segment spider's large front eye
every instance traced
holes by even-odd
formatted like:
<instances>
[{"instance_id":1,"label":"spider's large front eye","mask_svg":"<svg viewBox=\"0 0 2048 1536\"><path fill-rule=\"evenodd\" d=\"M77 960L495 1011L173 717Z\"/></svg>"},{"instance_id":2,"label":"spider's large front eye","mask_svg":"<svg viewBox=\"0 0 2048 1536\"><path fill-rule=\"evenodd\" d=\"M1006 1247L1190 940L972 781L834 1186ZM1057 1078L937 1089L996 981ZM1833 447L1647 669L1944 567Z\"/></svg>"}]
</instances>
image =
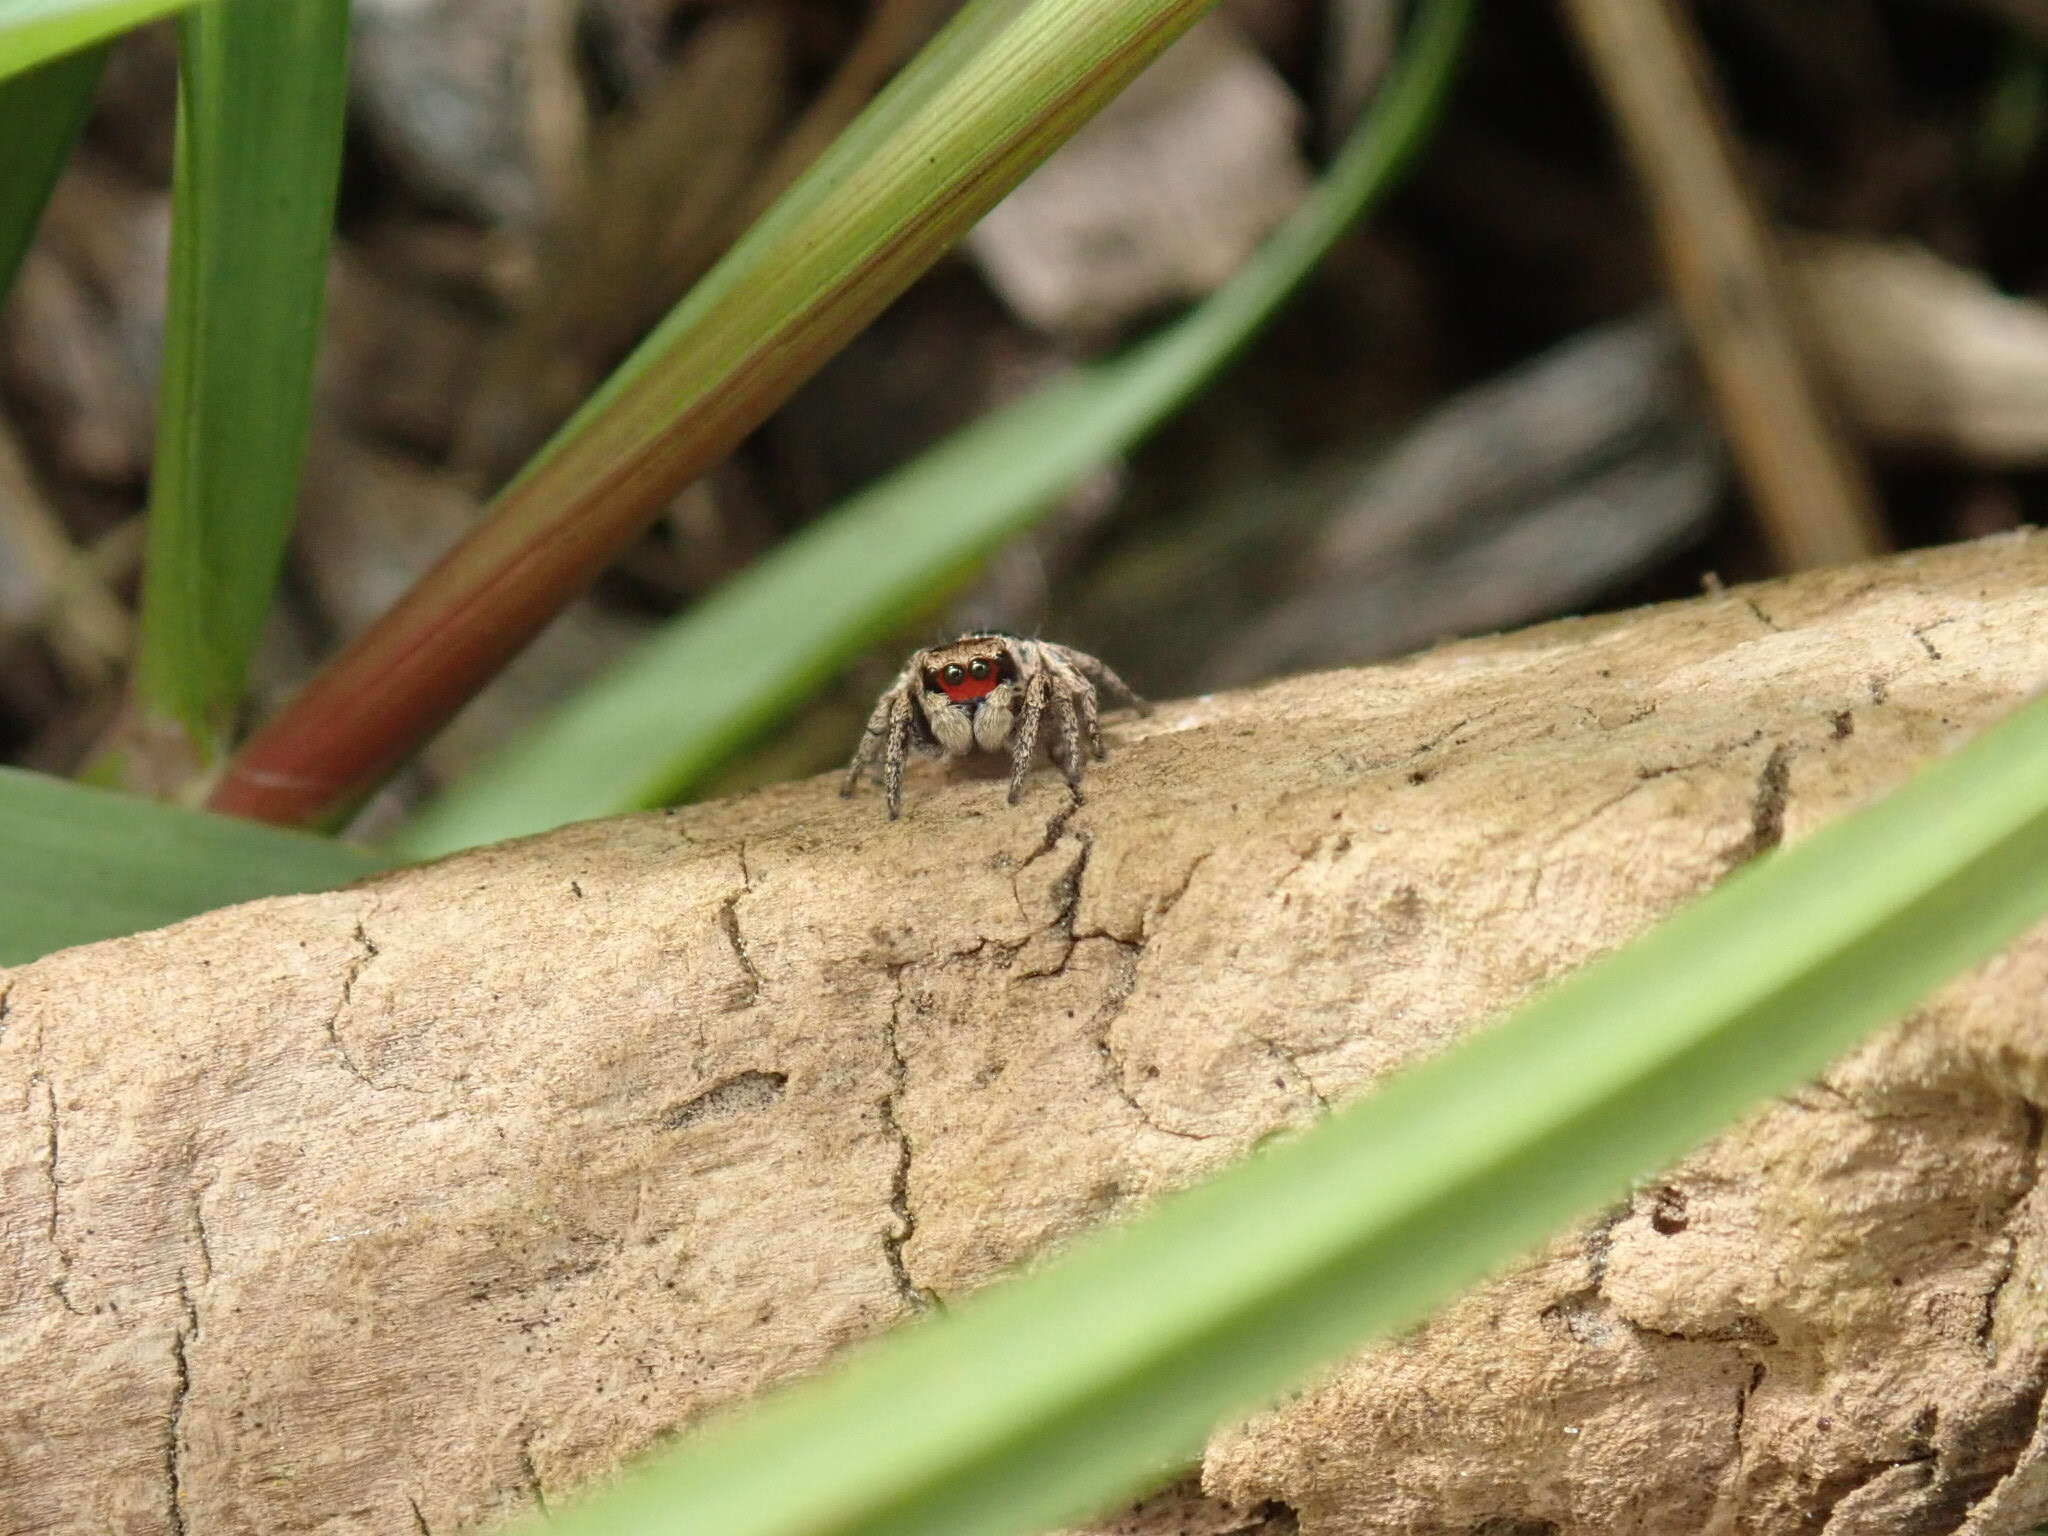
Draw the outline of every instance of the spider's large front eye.
<instances>
[{"instance_id":1,"label":"spider's large front eye","mask_svg":"<svg viewBox=\"0 0 2048 1536\"><path fill-rule=\"evenodd\" d=\"M946 666L943 670L943 676L944 682L957 686L964 681L966 675L965 671L957 662Z\"/></svg>"},{"instance_id":2,"label":"spider's large front eye","mask_svg":"<svg viewBox=\"0 0 2048 1536\"><path fill-rule=\"evenodd\" d=\"M985 658L977 658L971 662L968 670L971 676L978 680L985 680L991 676L993 670L991 662Z\"/></svg>"}]
</instances>

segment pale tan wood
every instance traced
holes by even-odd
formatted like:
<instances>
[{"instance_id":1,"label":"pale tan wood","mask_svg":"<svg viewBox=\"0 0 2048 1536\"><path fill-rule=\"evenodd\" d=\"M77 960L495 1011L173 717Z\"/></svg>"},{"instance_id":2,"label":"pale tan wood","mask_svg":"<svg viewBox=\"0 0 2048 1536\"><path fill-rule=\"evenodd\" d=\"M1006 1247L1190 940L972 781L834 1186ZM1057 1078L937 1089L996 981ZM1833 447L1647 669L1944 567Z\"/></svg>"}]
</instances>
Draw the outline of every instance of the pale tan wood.
<instances>
[{"instance_id":1,"label":"pale tan wood","mask_svg":"<svg viewBox=\"0 0 2048 1536\"><path fill-rule=\"evenodd\" d=\"M258 902L0 973L0 1529L10 1532L446 1532L567 1494L679 1426L1226 1161L1628 939L1756 853L1846 812L2012 707L2048 674L2048 539L2026 534L1442 650L1401 665L1312 676L1112 719L1112 752L1077 810L1050 771L1011 809L998 779L916 773L900 823L824 779L676 812L587 824L320 895ZM2048 1307L2040 1129L2048 1095L2048 932L2037 932L1807 1090L1760 1113L1587 1230L1211 1448L1206 1499L1184 1489L1137 1528L1322 1533L2011 1532L2048 1516Z\"/></svg>"}]
</instances>

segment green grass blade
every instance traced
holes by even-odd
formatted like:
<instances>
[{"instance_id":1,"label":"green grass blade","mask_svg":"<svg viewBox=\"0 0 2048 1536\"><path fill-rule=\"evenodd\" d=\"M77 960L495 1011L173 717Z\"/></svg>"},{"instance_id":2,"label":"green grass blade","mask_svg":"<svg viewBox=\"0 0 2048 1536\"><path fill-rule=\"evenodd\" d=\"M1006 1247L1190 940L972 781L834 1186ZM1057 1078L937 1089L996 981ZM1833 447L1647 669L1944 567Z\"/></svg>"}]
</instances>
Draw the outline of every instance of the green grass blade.
<instances>
[{"instance_id":1,"label":"green grass blade","mask_svg":"<svg viewBox=\"0 0 2048 1536\"><path fill-rule=\"evenodd\" d=\"M1040 391L956 436L847 504L740 575L555 714L533 735L451 788L399 836L403 847L423 856L656 803L687 790L765 724L790 710L852 653L893 629L904 612L970 571L979 557L1041 514L1097 466L1154 428L1239 350L1341 233L1389 187L1425 139L1442 103L1467 24L1470 0L1427 0L1399 67L1325 177L1247 267L1184 319L1132 352Z\"/></svg>"},{"instance_id":2,"label":"green grass blade","mask_svg":"<svg viewBox=\"0 0 2048 1536\"><path fill-rule=\"evenodd\" d=\"M488 517L240 748L209 798L214 808L293 825L337 820L447 719L686 485L723 456L1007 191L1214 4L1214 0L1023 0L1014 16L978 11L962 56L941 77L925 75L898 123L852 167L830 154L766 217L772 240L744 240L654 334L612 385L496 499Z\"/></svg>"},{"instance_id":3,"label":"green grass blade","mask_svg":"<svg viewBox=\"0 0 2048 1536\"><path fill-rule=\"evenodd\" d=\"M346 0L216 0L183 20L170 292L136 679L137 705L146 728L167 725L184 736L194 763L201 768L224 751L241 703L248 663L270 603L294 513L305 437L339 165L346 91Z\"/></svg>"},{"instance_id":4,"label":"green grass blade","mask_svg":"<svg viewBox=\"0 0 2048 1536\"><path fill-rule=\"evenodd\" d=\"M107 52L104 48L88 48L52 61L0 83L0 301L3 305L61 168L89 112Z\"/></svg>"},{"instance_id":5,"label":"green grass blade","mask_svg":"<svg viewBox=\"0 0 2048 1536\"><path fill-rule=\"evenodd\" d=\"M573 441L625 394L715 306L728 300L764 262L775 261L777 248L830 198L837 187L889 144L946 84L972 63L1024 9L1025 0L969 0L807 168L804 173L740 238L726 254L563 425L523 472L530 473L555 449Z\"/></svg>"},{"instance_id":6,"label":"green grass blade","mask_svg":"<svg viewBox=\"0 0 2048 1536\"><path fill-rule=\"evenodd\" d=\"M390 865L391 859L352 844L155 803L16 769L0 768L0 964L19 964L56 949L153 928L211 909L256 897L331 889Z\"/></svg>"},{"instance_id":7,"label":"green grass blade","mask_svg":"<svg viewBox=\"0 0 2048 1536\"><path fill-rule=\"evenodd\" d=\"M861 1351L844 1367L699 1432L612 1491L557 1512L550 1534L718 1532L725 1536L996 1536L1081 1518L1195 1454L1207 1431L1268 1401L1320 1365L1402 1327L1713 1133L1766 1095L1790 1088L1965 967L1985 959L2048 910L2048 699L2032 704L1884 801L1748 868L1638 942L1581 972L1518 1013L1126 1226L1088 1236L1058 1260Z\"/></svg>"},{"instance_id":8,"label":"green grass blade","mask_svg":"<svg viewBox=\"0 0 2048 1536\"><path fill-rule=\"evenodd\" d=\"M134 27L193 6L200 0L0 0L0 78L9 77L71 52L111 38Z\"/></svg>"}]
</instances>

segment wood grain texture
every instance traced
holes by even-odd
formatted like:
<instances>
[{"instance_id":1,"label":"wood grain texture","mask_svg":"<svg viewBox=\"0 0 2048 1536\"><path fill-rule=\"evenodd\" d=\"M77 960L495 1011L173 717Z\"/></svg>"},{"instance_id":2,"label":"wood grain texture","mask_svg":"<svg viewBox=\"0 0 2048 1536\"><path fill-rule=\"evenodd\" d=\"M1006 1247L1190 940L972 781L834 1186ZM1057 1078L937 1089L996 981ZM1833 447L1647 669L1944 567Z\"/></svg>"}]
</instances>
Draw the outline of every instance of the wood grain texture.
<instances>
[{"instance_id":1,"label":"wood grain texture","mask_svg":"<svg viewBox=\"0 0 2048 1536\"><path fill-rule=\"evenodd\" d=\"M2039 685L2048 630L2048 540L2028 534L1444 649L1392 667L1322 674L1121 717L1079 808L1048 771L1012 809L994 779L915 772L901 823L819 781L507 843L320 896L262 901L0 973L0 1421L0 1528L10 1532L446 1532L568 1493L679 1426L1227 1160L1635 934L1745 860L1883 791ZM2011 1532L2047 1515L2048 1199L2038 1188L2048 1084L2048 933L2036 933L1797 1096L1781 1101L1536 1260L1212 1446L1188 1528L1323 1532Z\"/></svg>"}]
</instances>

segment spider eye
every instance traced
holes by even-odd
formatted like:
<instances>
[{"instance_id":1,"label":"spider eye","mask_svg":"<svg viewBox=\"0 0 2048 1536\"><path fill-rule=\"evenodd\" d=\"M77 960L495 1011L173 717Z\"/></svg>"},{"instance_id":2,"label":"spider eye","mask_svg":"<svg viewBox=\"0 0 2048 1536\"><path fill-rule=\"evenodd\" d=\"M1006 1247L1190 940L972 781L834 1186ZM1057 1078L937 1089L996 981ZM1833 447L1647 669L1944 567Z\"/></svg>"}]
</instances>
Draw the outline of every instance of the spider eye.
<instances>
[{"instance_id":1,"label":"spider eye","mask_svg":"<svg viewBox=\"0 0 2048 1536\"><path fill-rule=\"evenodd\" d=\"M986 679L991 675L992 669L991 664L986 658L977 658L970 663L969 672L972 677L978 680Z\"/></svg>"},{"instance_id":2,"label":"spider eye","mask_svg":"<svg viewBox=\"0 0 2048 1536\"><path fill-rule=\"evenodd\" d=\"M947 664L943 671L944 682L958 686L966 676L965 670L957 663Z\"/></svg>"}]
</instances>

